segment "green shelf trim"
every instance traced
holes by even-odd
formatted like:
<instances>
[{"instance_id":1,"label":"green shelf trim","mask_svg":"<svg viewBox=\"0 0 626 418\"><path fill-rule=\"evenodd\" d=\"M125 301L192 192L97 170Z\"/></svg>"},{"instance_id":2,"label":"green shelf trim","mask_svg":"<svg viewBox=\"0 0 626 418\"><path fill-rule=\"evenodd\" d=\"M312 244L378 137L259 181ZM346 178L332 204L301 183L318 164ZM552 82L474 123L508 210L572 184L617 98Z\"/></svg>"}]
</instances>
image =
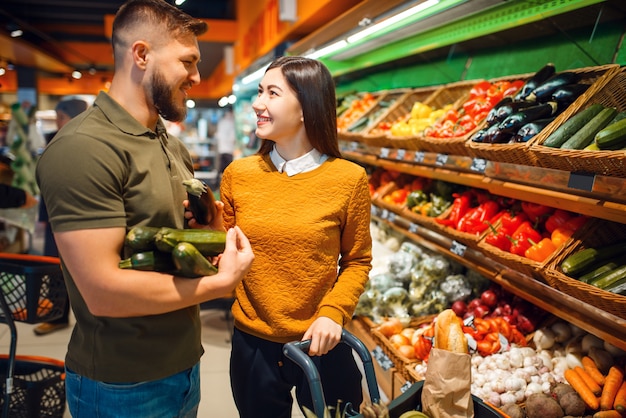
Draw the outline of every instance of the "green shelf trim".
<instances>
[{"instance_id":1,"label":"green shelf trim","mask_svg":"<svg viewBox=\"0 0 626 418\"><path fill-rule=\"evenodd\" d=\"M604 2L607 0L550 0L536 1L514 0L491 8L476 15L469 16L442 26L384 46L344 61L335 61L330 58L322 59L333 75L338 76L352 72L358 69L368 68L435 49L524 25L595 4Z\"/></svg>"}]
</instances>

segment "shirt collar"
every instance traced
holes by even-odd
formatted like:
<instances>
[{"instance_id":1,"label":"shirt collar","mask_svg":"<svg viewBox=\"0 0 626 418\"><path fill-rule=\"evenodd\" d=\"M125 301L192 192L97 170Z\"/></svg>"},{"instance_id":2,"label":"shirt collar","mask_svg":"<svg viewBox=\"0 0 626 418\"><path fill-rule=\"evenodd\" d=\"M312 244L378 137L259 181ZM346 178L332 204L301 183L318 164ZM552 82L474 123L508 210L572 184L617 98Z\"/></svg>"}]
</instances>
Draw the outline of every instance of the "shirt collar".
<instances>
[{"instance_id":1,"label":"shirt collar","mask_svg":"<svg viewBox=\"0 0 626 418\"><path fill-rule=\"evenodd\" d=\"M277 152L275 144L270 154L270 157L272 162L280 174L284 172L289 176L310 171L320 166L328 157L327 155L321 153L317 150L315 148L298 158L287 161Z\"/></svg>"}]
</instances>

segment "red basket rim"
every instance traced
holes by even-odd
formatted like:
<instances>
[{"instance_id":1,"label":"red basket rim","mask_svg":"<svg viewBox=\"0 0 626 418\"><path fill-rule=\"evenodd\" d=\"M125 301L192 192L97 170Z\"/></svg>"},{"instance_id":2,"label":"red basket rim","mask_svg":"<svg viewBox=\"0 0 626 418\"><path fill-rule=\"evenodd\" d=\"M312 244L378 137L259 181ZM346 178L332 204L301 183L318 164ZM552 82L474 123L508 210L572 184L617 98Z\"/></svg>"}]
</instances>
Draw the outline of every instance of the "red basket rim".
<instances>
[{"instance_id":1,"label":"red basket rim","mask_svg":"<svg viewBox=\"0 0 626 418\"><path fill-rule=\"evenodd\" d=\"M6 253L0 253L0 259L16 260L37 262L41 263L54 264L60 265L60 260L58 257L44 256L26 254Z\"/></svg>"},{"instance_id":2,"label":"red basket rim","mask_svg":"<svg viewBox=\"0 0 626 418\"><path fill-rule=\"evenodd\" d=\"M31 355L21 355L17 354L19 355L15 355L15 361L25 361L29 362L47 364L62 368L66 367L64 361L56 359L43 356ZM10 355L4 354L0 354L0 360L8 360Z\"/></svg>"}]
</instances>

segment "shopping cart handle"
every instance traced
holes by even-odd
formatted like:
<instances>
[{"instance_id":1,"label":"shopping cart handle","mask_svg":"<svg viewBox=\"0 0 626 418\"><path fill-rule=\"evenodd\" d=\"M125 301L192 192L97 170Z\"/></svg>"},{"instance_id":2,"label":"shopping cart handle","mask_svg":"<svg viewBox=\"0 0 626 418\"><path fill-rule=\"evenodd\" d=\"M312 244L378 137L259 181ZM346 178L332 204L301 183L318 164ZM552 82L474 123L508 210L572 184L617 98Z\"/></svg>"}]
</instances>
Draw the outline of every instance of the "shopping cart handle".
<instances>
[{"instance_id":1,"label":"shopping cart handle","mask_svg":"<svg viewBox=\"0 0 626 418\"><path fill-rule=\"evenodd\" d=\"M309 383L313 404L315 414L319 417L324 417L325 403L319 372L311 359L307 354L312 340L305 340L303 341L291 342L284 345L283 350L284 355L298 365L303 371ZM371 356L368 350L362 342L352 334L344 329L342 331L341 342L346 344L350 347L358 354L362 361L371 402L376 403L380 403L380 395Z\"/></svg>"}]
</instances>

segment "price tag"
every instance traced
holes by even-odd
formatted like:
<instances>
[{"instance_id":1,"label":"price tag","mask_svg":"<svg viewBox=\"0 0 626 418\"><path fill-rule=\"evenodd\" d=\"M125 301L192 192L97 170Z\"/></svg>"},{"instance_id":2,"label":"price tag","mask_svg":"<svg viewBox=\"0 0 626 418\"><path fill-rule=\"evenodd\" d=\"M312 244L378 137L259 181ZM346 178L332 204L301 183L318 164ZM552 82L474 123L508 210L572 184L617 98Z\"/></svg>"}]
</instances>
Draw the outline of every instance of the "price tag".
<instances>
[{"instance_id":1,"label":"price tag","mask_svg":"<svg viewBox=\"0 0 626 418\"><path fill-rule=\"evenodd\" d=\"M380 155L379 153L380 158L387 158L389 157L390 149L384 147L380 149Z\"/></svg>"},{"instance_id":2,"label":"price tag","mask_svg":"<svg viewBox=\"0 0 626 418\"><path fill-rule=\"evenodd\" d=\"M415 234L418 232L419 226L418 224L414 223L410 223L408 229L409 232Z\"/></svg>"},{"instance_id":3,"label":"price tag","mask_svg":"<svg viewBox=\"0 0 626 418\"><path fill-rule=\"evenodd\" d=\"M388 213L387 220L388 221L392 223L394 223L397 215L393 212L389 211Z\"/></svg>"},{"instance_id":4,"label":"price tag","mask_svg":"<svg viewBox=\"0 0 626 418\"><path fill-rule=\"evenodd\" d=\"M412 382L407 381L400 387L400 391L401 393L405 393L412 385Z\"/></svg>"},{"instance_id":5,"label":"price tag","mask_svg":"<svg viewBox=\"0 0 626 418\"><path fill-rule=\"evenodd\" d=\"M385 220L388 218L390 212L386 209L382 209L381 214L380 212L380 217Z\"/></svg>"},{"instance_id":6,"label":"price tag","mask_svg":"<svg viewBox=\"0 0 626 418\"><path fill-rule=\"evenodd\" d=\"M372 354L372 356L378 363L383 370L386 371L394 367L394 364L389 358L383 351L380 347L381 346L377 346L373 349Z\"/></svg>"},{"instance_id":7,"label":"price tag","mask_svg":"<svg viewBox=\"0 0 626 418\"><path fill-rule=\"evenodd\" d=\"M454 240L453 240L451 244L450 251L454 254L455 254L459 256L463 256L467 248L467 246L458 242Z\"/></svg>"},{"instance_id":8,"label":"price tag","mask_svg":"<svg viewBox=\"0 0 626 418\"><path fill-rule=\"evenodd\" d=\"M371 216L378 216L379 208L377 206L373 205L371 205L371 210L370 212Z\"/></svg>"},{"instance_id":9,"label":"price tag","mask_svg":"<svg viewBox=\"0 0 626 418\"><path fill-rule=\"evenodd\" d=\"M396 155L396 159L398 160L402 160L404 159L406 154L406 150L402 149L398 149Z\"/></svg>"},{"instance_id":10,"label":"price tag","mask_svg":"<svg viewBox=\"0 0 626 418\"><path fill-rule=\"evenodd\" d=\"M593 188L595 180L595 174L583 173L571 173L569 179L568 183L568 187L571 188L591 192Z\"/></svg>"},{"instance_id":11,"label":"price tag","mask_svg":"<svg viewBox=\"0 0 626 418\"><path fill-rule=\"evenodd\" d=\"M473 171L481 173L484 173L486 168L487 162L485 159L477 158L473 158L470 168Z\"/></svg>"},{"instance_id":12,"label":"price tag","mask_svg":"<svg viewBox=\"0 0 626 418\"><path fill-rule=\"evenodd\" d=\"M414 157L414 161L418 163L423 163L425 155L424 152L420 151L416 151Z\"/></svg>"},{"instance_id":13,"label":"price tag","mask_svg":"<svg viewBox=\"0 0 626 418\"><path fill-rule=\"evenodd\" d=\"M351 141L349 145L349 149L352 151L356 151L359 147L359 143L355 141Z\"/></svg>"},{"instance_id":14,"label":"price tag","mask_svg":"<svg viewBox=\"0 0 626 418\"><path fill-rule=\"evenodd\" d=\"M435 164L438 166L442 166L446 164L448 160L448 155L446 154L438 154L436 158L436 160Z\"/></svg>"}]
</instances>

